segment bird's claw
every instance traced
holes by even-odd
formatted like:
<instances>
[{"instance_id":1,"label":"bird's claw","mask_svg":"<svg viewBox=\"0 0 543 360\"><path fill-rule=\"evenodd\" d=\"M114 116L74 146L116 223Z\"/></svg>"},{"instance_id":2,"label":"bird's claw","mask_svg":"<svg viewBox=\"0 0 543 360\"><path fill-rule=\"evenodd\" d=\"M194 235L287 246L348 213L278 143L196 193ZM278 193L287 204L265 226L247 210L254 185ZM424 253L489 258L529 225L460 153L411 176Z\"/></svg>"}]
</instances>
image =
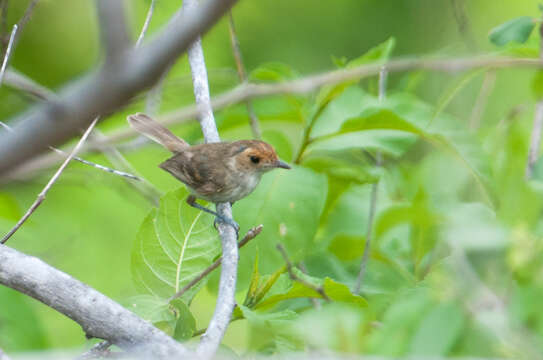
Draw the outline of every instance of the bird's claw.
<instances>
[{"instance_id":1,"label":"bird's claw","mask_svg":"<svg viewBox=\"0 0 543 360\"><path fill-rule=\"evenodd\" d=\"M231 226L236 232L236 236L239 237L239 232L240 228L239 224L232 219L223 217L221 216L217 216L214 221L214 227L217 228L217 223L220 222L224 223Z\"/></svg>"}]
</instances>

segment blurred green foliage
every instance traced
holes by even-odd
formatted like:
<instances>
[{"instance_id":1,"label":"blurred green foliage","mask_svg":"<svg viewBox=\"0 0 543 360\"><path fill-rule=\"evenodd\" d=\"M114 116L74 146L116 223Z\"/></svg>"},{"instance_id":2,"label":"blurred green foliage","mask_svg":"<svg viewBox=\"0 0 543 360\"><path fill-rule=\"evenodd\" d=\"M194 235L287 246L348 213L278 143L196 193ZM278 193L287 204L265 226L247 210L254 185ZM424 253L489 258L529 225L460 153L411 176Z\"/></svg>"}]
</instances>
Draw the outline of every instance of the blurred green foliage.
<instances>
[{"instance_id":1,"label":"blurred green foliage","mask_svg":"<svg viewBox=\"0 0 543 360\"><path fill-rule=\"evenodd\" d=\"M256 191L233 207L242 232L262 223L265 230L240 251L235 319L226 335L224 352L277 354L308 349L391 356L468 356L530 358L543 351L543 319L539 301L543 293L543 164L540 158L531 181L524 177L535 100L541 99L541 73L515 69L499 71L480 115L475 111L488 70L484 69L457 75L414 72L389 75L385 100L378 99L378 82L375 78L326 87L306 95L270 97L253 101L266 140L274 145L282 159L295 164L290 172L278 171L265 175ZM125 154L134 167L164 194L157 209L119 178L73 162L30 221L10 240L9 245L40 258L105 293L181 341L191 340L206 326L214 308L219 270L176 301L168 299L221 254L213 218L184 204L186 192L176 180L155 166L169 155L154 145ZM386 61L397 56L471 55L464 31L470 32L479 52L538 57L540 39L533 20L539 16L534 2L464 2L469 24L460 33L449 1L340 0L332 2L268 0L240 2L233 12L251 81L272 83L298 78L312 72ZM96 66L101 58L93 1L41 0L23 34L12 59L12 66L43 84L57 90ZM9 352L80 347L87 343L78 325L41 304L11 290L0 287L0 348ZM229 44L227 23L223 20L203 39L213 94L234 87L238 82ZM2 186L0 190L0 232L5 232L15 223L48 179L49 171L31 179ZM190 75L184 57L174 66L165 83L160 112L167 112L193 102ZM251 138L246 107L240 103L216 113L220 134L224 140ZM368 233L371 186L379 182L370 256L360 295L353 294ZM0 116L4 122L34 104L30 98L5 87L0 90ZM126 113L144 110L143 96L101 123L103 131L125 126ZM158 0L149 37L178 9L180 1ZM150 1L127 1L128 19L136 37ZM199 126L193 122L173 127L175 132L191 143L202 142ZM22 14L28 1L9 1L8 24L14 24ZM290 279L284 260L275 246L282 243L302 282ZM108 165L104 155L90 154L87 159ZM494 294L502 302L494 306L487 293ZM376 157L383 157L383 166L376 166Z\"/></svg>"}]
</instances>

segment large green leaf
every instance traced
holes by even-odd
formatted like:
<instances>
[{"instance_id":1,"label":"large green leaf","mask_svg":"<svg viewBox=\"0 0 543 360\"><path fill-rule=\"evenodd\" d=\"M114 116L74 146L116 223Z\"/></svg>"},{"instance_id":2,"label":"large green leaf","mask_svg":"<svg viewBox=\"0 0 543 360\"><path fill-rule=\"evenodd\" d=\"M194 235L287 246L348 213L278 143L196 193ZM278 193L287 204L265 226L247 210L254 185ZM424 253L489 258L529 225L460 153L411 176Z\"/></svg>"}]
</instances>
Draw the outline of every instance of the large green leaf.
<instances>
[{"instance_id":1,"label":"large green leaf","mask_svg":"<svg viewBox=\"0 0 543 360\"><path fill-rule=\"evenodd\" d=\"M345 120L337 132L318 138L308 148L308 156L314 151L326 149L344 149L360 147L370 148L374 146L393 156L395 149L399 155L408 148L397 149L382 141L371 143L377 139L376 135L384 133L394 136L399 133L407 135L412 143L419 137L441 150L443 150L468 168L481 188L485 201L491 202L488 187L489 168L484 154L475 140L466 132L452 129L455 120L443 115L440 120L432 123L433 115L430 107L407 94L402 94L389 99L382 104L366 107L358 116Z\"/></svg>"},{"instance_id":2,"label":"large green leaf","mask_svg":"<svg viewBox=\"0 0 543 360\"><path fill-rule=\"evenodd\" d=\"M41 320L36 313L28 298L24 295L6 287L0 286L0 349L7 351L5 352L28 351L46 349L48 345L47 335Z\"/></svg>"},{"instance_id":3,"label":"large green leaf","mask_svg":"<svg viewBox=\"0 0 543 360\"><path fill-rule=\"evenodd\" d=\"M217 234L213 226L213 217L186 204L185 199L189 193L183 188L178 190L170 192L161 198L160 206L158 210L153 209L143 222L137 235L132 254L132 274L136 285L142 293L148 293L158 297L166 298L172 295L193 279L194 276L209 266L218 254L220 245ZM195 286L182 297L186 302L190 301L199 287Z\"/></svg>"},{"instance_id":4,"label":"large green leaf","mask_svg":"<svg viewBox=\"0 0 543 360\"><path fill-rule=\"evenodd\" d=\"M489 35L489 38L491 42L498 46L503 46L510 42L523 43L527 41L532 31L536 24L536 22L534 18L527 16L521 16L508 21L492 29Z\"/></svg>"},{"instance_id":5,"label":"large green leaf","mask_svg":"<svg viewBox=\"0 0 543 360\"><path fill-rule=\"evenodd\" d=\"M415 333L411 340L409 354L416 356L444 356L449 354L453 346L458 340L462 334L462 330L464 321L464 315L459 306L453 303L437 304L431 311L424 316Z\"/></svg>"},{"instance_id":6,"label":"large green leaf","mask_svg":"<svg viewBox=\"0 0 543 360\"><path fill-rule=\"evenodd\" d=\"M234 217L241 227L241 233L254 226L260 224L264 225L262 233L241 250L239 278L241 287L247 286L252 269L255 249L258 245L260 254L259 271L263 274L269 274L284 265L284 260L276 249L276 244L280 242L284 245L293 261L301 259L312 251L314 247L314 239L326 198L327 188L326 176L302 167L295 166L290 170L275 170L263 176L261 183L257 188L254 193L234 205Z\"/></svg>"}]
</instances>

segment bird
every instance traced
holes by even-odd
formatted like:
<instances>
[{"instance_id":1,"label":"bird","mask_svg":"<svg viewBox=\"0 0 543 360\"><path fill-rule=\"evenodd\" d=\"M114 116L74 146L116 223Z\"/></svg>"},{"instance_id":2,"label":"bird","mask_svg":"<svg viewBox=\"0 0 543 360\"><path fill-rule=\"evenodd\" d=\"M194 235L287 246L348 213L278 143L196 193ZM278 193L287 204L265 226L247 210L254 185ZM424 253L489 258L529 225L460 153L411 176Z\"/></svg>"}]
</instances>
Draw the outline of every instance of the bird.
<instances>
[{"instance_id":1,"label":"bird","mask_svg":"<svg viewBox=\"0 0 543 360\"><path fill-rule=\"evenodd\" d=\"M232 205L237 201L249 195L258 185L263 174L276 168L291 169L290 165L280 159L272 145L260 140L241 140L230 142L205 143L191 146L151 117L141 112L127 116L127 120L131 127L139 133L160 144L174 155L158 166L168 172L187 186L190 194L185 201L191 206L213 215L219 220L232 226L238 234L239 226L233 219L225 218L216 212L197 203L196 199L202 199L216 204L228 202Z\"/></svg>"}]
</instances>

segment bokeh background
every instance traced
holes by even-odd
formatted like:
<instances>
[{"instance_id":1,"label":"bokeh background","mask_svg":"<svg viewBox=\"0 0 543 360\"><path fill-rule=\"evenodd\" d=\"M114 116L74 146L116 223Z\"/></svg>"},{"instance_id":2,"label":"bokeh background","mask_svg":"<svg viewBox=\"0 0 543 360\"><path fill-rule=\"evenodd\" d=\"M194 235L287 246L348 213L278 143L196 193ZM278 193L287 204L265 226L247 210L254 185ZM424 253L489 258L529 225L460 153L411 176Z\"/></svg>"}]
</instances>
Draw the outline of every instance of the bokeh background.
<instances>
[{"instance_id":1,"label":"bokeh background","mask_svg":"<svg viewBox=\"0 0 543 360\"><path fill-rule=\"evenodd\" d=\"M242 52L249 72L269 62L284 63L298 76L335 69L334 59L355 58L391 37L397 39L393 57L469 56L480 53L497 54L501 51L488 41L488 33L494 27L516 16L540 16L536 1L525 0L496 2L488 0L462 1L468 21L464 34L460 31L453 8L453 0L346 0L324 1L302 0L241 0L233 11ZM122 179L72 163L38 210L21 230L10 240L9 245L40 258L122 303L126 303L136 293L130 269L131 253L138 228L152 205ZM502 217L483 221L499 223L493 229L504 230L507 245L490 243L471 258L484 276L502 292L513 281L512 270L503 276L497 271L506 261L513 238L531 239L517 251L529 248L540 251L539 193L522 188L523 167L533 117L534 99L531 88L532 70L505 70L500 71L481 118L481 140L514 109L518 110L515 122L516 143L507 148L514 152L510 171L522 172L513 179L502 179L501 187L512 190L501 202L509 205ZM11 62L11 66L54 91L83 76L99 64L101 56L95 8L92 0L41 0L18 42ZM0 347L11 353L50 349L72 349L90 344L77 324L40 303L4 287L0 287ZM218 94L239 84L229 40L227 21L223 19L203 39L212 94ZM51 172L47 171L26 180L0 186L0 233L6 232L35 198ZM397 171L410 173L412 187L423 187L442 195L458 182L453 176L464 177L463 173L441 155L431 154L428 161L416 168L404 167ZM399 87L408 80L417 82L415 93L429 104L437 104L466 79L464 75L433 74L416 77L408 78L402 74L390 76L390 88ZM159 114L192 104L192 90L187 60L183 56L168 75ZM155 166L169 155L157 146L149 146L126 154L129 161L162 192L180 187L176 181ZM302 125L282 121L293 115L281 99L273 98L254 101L265 131L281 129L296 146L301 136ZM466 125L485 74L474 74L447 105L446 110ZM0 90L0 119L6 121L33 105L33 100L3 86ZM194 300L191 308L199 327L204 327L213 312L214 292L205 288ZM238 320L229 328L224 344L242 353L249 347L249 324ZM148 37L152 37L180 6L179 0L158 0ZM135 39L143 23L150 1L130 0L126 2L128 20ZM142 97L103 122L100 128L105 132L125 126L125 114L145 108ZM537 334L543 330L543 320L522 302L517 310L524 314L517 318ZM21 17L29 1L14 0L9 3L8 22L11 26ZM251 137L249 126L241 124L220 132L225 140ZM202 141L197 124L192 123L173 128L190 142ZM463 233L470 209L458 214L458 238L470 238ZM496 355L496 351L486 351L486 345L472 344L473 354ZM526 276L528 283L537 284L530 276L542 270L538 264ZM361 187L360 197L354 201L368 202L367 188ZM219 125L228 122L230 114L218 113ZM420 148L406 156L411 161L418 158L416 154L428 151ZM101 155L88 155L93 162L108 163ZM540 293L539 286L534 285L527 299ZM517 212L526 212L526 222L519 221ZM442 290L447 286L438 281L436 286Z\"/></svg>"}]
</instances>

